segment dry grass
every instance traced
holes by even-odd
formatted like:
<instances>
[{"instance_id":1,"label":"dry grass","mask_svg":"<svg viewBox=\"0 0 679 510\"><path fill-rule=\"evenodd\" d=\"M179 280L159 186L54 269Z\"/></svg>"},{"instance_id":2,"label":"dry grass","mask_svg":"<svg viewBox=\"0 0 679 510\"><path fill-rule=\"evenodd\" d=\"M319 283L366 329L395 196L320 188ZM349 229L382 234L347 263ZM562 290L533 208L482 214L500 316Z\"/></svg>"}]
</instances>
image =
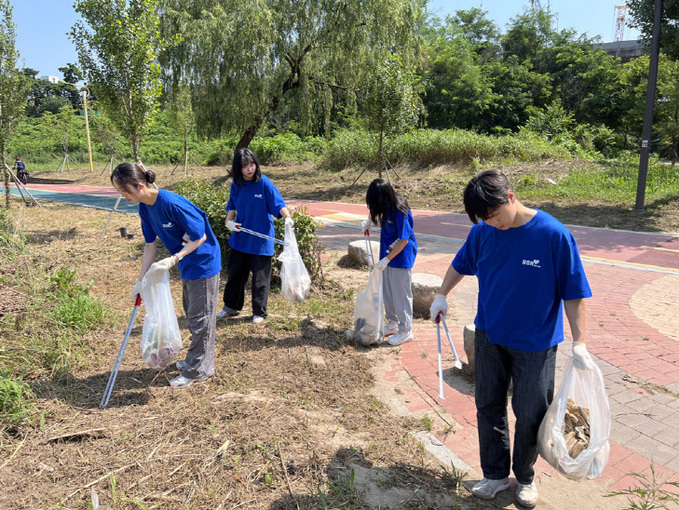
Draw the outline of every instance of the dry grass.
<instances>
[{"instance_id":1,"label":"dry grass","mask_svg":"<svg viewBox=\"0 0 679 510\"><path fill-rule=\"evenodd\" d=\"M137 275L143 239L122 239L116 230L121 227L136 228L137 218L115 214L105 235L101 235L108 216L102 211L43 202L44 209L20 207L16 200L12 219L26 234L30 256L23 266L0 260L0 275L34 278L66 266L77 268L79 281L95 280L91 292L111 308L116 319L105 328L85 335L83 353L71 370L52 375L35 370L28 379L45 422L21 428L2 438L3 462L0 466L0 508L89 508L90 490L95 489L101 502L116 509L149 508L177 509L284 508L323 508L323 500L331 508L367 508L357 482L353 490L347 480L352 469L382 468L378 492L400 488L410 496L401 498L403 508L421 508L458 492L460 508L485 508L467 494L411 436L419 423L392 414L374 394L376 368L385 354L360 348L344 337L344 330L350 327L353 304L352 275L362 272L337 266L338 254L331 255L324 269L329 283L301 305L292 305L274 291L270 303L271 317L262 325L252 325L246 318L218 322L216 376L178 391L167 385L175 370L158 373L146 367L139 357L140 319L134 328L109 406L101 412L98 407L132 307L128 292ZM5 288L0 295L0 323L5 357L16 346L16 338L32 334L31 310L20 290ZM172 283L176 309L180 311L180 284L175 274ZM22 320L9 321L19 306L24 312ZM180 312L180 326L186 331Z\"/></svg>"}]
</instances>

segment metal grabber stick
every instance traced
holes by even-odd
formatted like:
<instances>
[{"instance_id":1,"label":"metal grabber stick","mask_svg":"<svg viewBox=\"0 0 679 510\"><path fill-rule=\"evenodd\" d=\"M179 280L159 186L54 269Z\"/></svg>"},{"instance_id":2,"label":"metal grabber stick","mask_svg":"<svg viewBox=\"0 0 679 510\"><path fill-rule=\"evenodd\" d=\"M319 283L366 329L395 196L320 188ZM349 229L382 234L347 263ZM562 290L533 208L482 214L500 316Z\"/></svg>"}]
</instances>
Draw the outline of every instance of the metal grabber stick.
<instances>
[{"instance_id":1,"label":"metal grabber stick","mask_svg":"<svg viewBox=\"0 0 679 510\"><path fill-rule=\"evenodd\" d=\"M369 239L370 235L369 229L364 230L364 237L366 245L366 252L369 259L368 263L369 271L369 277L371 276L372 268L374 265L374 258L372 248L372 244Z\"/></svg>"},{"instance_id":2,"label":"metal grabber stick","mask_svg":"<svg viewBox=\"0 0 679 510\"><path fill-rule=\"evenodd\" d=\"M130 335L137 313L140 304L142 300L140 294L137 294L134 307L126 332L113 368L109 377L107 385L105 389L104 394L100 403L99 408L102 409L107 405L116 379Z\"/></svg>"},{"instance_id":3,"label":"metal grabber stick","mask_svg":"<svg viewBox=\"0 0 679 510\"><path fill-rule=\"evenodd\" d=\"M242 232L258 237L278 243L284 246L288 245L287 241L277 239L277 238L266 235L243 227L239 227L236 231L238 232Z\"/></svg>"},{"instance_id":4,"label":"metal grabber stick","mask_svg":"<svg viewBox=\"0 0 679 510\"><path fill-rule=\"evenodd\" d=\"M462 365L449 332L442 311L436 316L438 348L438 360L439 382L439 398L445 399L443 391L442 355L441 354L441 338L440 327L442 323L452 351L455 358L455 362L454 364L455 368L461 369Z\"/></svg>"}]
</instances>

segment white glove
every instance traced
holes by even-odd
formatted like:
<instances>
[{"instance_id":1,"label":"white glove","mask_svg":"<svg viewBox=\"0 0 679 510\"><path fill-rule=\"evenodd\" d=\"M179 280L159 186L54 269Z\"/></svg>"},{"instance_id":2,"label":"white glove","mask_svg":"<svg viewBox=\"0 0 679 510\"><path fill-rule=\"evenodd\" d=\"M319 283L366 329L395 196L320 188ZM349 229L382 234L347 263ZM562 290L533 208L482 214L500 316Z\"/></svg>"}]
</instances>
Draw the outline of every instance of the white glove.
<instances>
[{"instance_id":1,"label":"white glove","mask_svg":"<svg viewBox=\"0 0 679 510\"><path fill-rule=\"evenodd\" d=\"M234 221L230 220L226 222L226 227L231 231L239 231L241 227L241 224L239 223L235 223Z\"/></svg>"},{"instance_id":2,"label":"white glove","mask_svg":"<svg viewBox=\"0 0 679 510\"><path fill-rule=\"evenodd\" d=\"M141 294L142 286L142 280L138 280L135 284L131 292L131 296L132 300L136 300L138 294Z\"/></svg>"},{"instance_id":3,"label":"white glove","mask_svg":"<svg viewBox=\"0 0 679 510\"><path fill-rule=\"evenodd\" d=\"M174 256L170 256L152 264L148 271L148 275L157 271L168 271L176 264Z\"/></svg>"},{"instance_id":4,"label":"white glove","mask_svg":"<svg viewBox=\"0 0 679 510\"><path fill-rule=\"evenodd\" d=\"M283 224L287 227L288 226L292 227L294 226L294 222L293 218L289 216L285 218L285 223Z\"/></svg>"},{"instance_id":5,"label":"white glove","mask_svg":"<svg viewBox=\"0 0 679 510\"><path fill-rule=\"evenodd\" d=\"M572 349L573 361L574 366L579 369L584 370L590 370L593 366L593 362L590 355L587 350L586 344L582 342L573 343Z\"/></svg>"},{"instance_id":6,"label":"white glove","mask_svg":"<svg viewBox=\"0 0 679 510\"><path fill-rule=\"evenodd\" d=\"M363 220L362 219L361 226L364 233L364 234L370 230L371 222L369 218L367 218Z\"/></svg>"},{"instance_id":7,"label":"white glove","mask_svg":"<svg viewBox=\"0 0 679 510\"><path fill-rule=\"evenodd\" d=\"M390 261L387 257L384 257L377 262L374 267L375 270L382 271L387 267Z\"/></svg>"},{"instance_id":8,"label":"white glove","mask_svg":"<svg viewBox=\"0 0 679 510\"><path fill-rule=\"evenodd\" d=\"M441 294L437 294L430 308L430 317L433 323L437 324L437 319L440 313L445 318L448 308L447 300L445 296Z\"/></svg>"}]
</instances>

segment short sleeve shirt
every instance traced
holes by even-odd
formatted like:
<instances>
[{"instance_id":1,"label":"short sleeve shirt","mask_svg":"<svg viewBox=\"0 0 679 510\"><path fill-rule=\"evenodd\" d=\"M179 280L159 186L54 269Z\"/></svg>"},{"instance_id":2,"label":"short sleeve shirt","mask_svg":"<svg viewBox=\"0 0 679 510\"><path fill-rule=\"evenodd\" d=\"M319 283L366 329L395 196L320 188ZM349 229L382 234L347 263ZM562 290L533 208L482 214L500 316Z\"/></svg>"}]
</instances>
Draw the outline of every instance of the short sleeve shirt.
<instances>
[{"instance_id":1,"label":"short sleeve shirt","mask_svg":"<svg viewBox=\"0 0 679 510\"><path fill-rule=\"evenodd\" d=\"M384 258L387 254L387 249L395 240L402 239L408 240L408 243L402 251L389 262L388 267L412 269L416 258L418 248L414 230L414 223L411 211L409 209L407 215L396 209L386 221L380 232L380 259Z\"/></svg>"},{"instance_id":2,"label":"short sleeve shirt","mask_svg":"<svg viewBox=\"0 0 679 510\"><path fill-rule=\"evenodd\" d=\"M139 211L144 238L146 243L152 243L159 237L170 253L174 254L180 251L188 241L200 239L205 235L206 239L196 250L185 257L178 264L181 278L187 280L212 277L221 271L221 258L220 247L204 212L183 196L164 190L159 190L156 202L152 205L139 203Z\"/></svg>"},{"instance_id":3,"label":"short sleeve shirt","mask_svg":"<svg viewBox=\"0 0 679 510\"><path fill-rule=\"evenodd\" d=\"M230 190L230 196L225 210L236 210L236 221L245 228L274 238L274 232L273 217L280 217L280 209L287 207L277 187L263 174L257 182L243 180L243 186L238 186L232 182ZM243 232L232 232L229 238L229 245L239 251L251 254L273 256L274 252L274 242Z\"/></svg>"}]
</instances>

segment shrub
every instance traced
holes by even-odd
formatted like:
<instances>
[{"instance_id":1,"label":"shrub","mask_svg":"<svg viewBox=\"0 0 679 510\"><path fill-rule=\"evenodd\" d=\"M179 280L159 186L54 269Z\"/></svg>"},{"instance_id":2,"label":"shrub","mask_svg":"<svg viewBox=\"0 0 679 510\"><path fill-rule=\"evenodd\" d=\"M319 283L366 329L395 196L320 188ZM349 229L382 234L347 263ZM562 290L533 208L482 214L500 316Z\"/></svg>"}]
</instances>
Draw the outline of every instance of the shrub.
<instances>
[{"instance_id":1,"label":"shrub","mask_svg":"<svg viewBox=\"0 0 679 510\"><path fill-rule=\"evenodd\" d=\"M228 242L230 231L225 227L226 215L226 207L229 197L229 189L225 186L216 186L208 182L193 180L184 180L177 186L176 192L184 196L205 212L212 229L220 244L223 263L225 267L230 250ZM295 222L295 232L300 252L309 273L313 282L322 277L320 259L321 248L315 232L316 222L314 218L306 213L304 209L300 209L293 212L293 218ZM283 239L283 220L274 220L275 234L278 239ZM279 269L280 265L276 258L281 252L281 245L276 244L274 259L274 267Z\"/></svg>"}]
</instances>

